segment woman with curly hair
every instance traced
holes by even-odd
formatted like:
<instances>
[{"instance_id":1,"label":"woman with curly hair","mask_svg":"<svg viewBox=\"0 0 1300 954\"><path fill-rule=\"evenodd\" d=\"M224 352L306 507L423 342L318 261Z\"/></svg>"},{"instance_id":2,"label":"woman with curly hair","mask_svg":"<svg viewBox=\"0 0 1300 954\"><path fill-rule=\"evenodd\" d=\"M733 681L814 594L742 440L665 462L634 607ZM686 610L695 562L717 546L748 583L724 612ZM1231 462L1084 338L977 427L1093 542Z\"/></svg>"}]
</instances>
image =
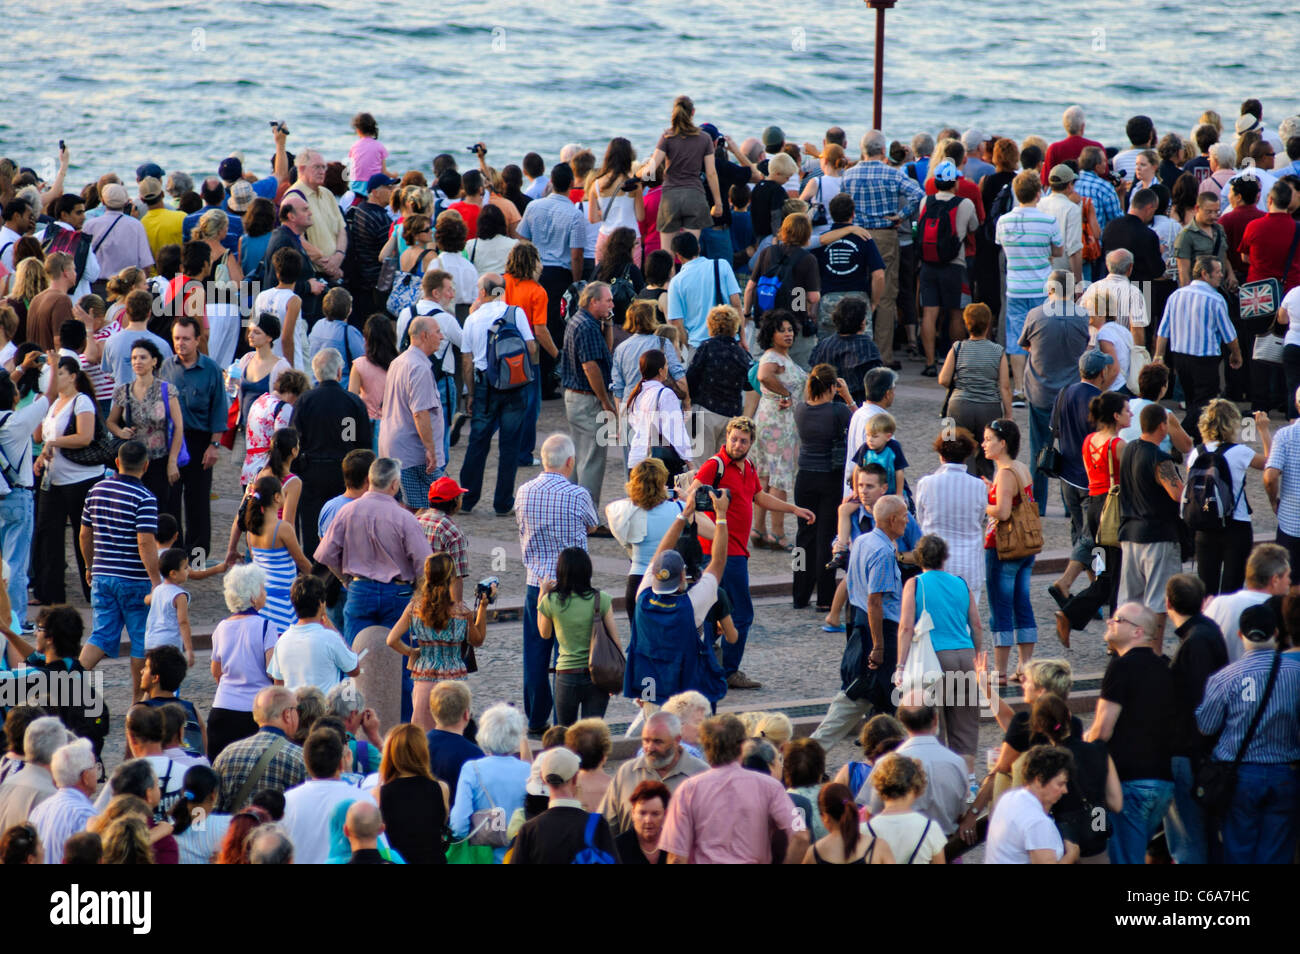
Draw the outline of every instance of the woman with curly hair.
<instances>
[{"instance_id":1,"label":"woman with curly hair","mask_svg":"<svg viewBox=\"0 0 1300 954\"><path fill-rule=\"evenodd\" d=\"M793 408L796 402L801 400L808 374L789 356L797 335L795 316L789 310L773 309L764 315L759 334L759 345L764 349L758 365L760 399L755 418L758 434L752 458L764 491L781 501L786 501L793 490L798 448L798 438ZM783 512L773 510L770 533L767 528L767 511L755 505L753 512L752 541L756 545L790 552L794 546L785 539Z\"/></svg>"},{"instance_id":2,"label":"woman with curly hair","mask_svg":"<svg viewBox=\"0 0 1300 954\"><path fill-rule=\"evenodd\" d=\"M468 674L464 654L465 645L476 648L484 643L489 594L480 594L474 616L457 608L452 599L452 586L457 577L455 559L447 553L433 553L426 559L421 581L411 601L386 638L387 646L407 657L407 666L414 684L412 692L413 721L426 732L434 728L428 700L433 684L441 680L464 679ZM403 639L409 633L414 641L414 647Z\"/></svg>"}]
</instances>

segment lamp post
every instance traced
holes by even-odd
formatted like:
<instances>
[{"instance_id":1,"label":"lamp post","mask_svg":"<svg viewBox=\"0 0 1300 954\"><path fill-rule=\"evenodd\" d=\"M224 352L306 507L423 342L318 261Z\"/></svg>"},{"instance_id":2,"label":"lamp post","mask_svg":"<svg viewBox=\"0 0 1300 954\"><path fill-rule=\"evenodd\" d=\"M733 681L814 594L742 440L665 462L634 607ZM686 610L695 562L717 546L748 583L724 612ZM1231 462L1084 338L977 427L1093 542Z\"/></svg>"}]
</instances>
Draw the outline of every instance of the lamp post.
<instances>
[{"instance_id":1,"label":"lamp post","mask_svg":"<svg viewBox=\"0 0 1300 954\"><path fill-rule=\"evenodd\" d=\"M897 0L864 0L868 7L876 11L876 24L874 54L873 115L873 129L882 129L883 62L885 27L885 11L895 6Z\"/></svg>"}]
</instances>

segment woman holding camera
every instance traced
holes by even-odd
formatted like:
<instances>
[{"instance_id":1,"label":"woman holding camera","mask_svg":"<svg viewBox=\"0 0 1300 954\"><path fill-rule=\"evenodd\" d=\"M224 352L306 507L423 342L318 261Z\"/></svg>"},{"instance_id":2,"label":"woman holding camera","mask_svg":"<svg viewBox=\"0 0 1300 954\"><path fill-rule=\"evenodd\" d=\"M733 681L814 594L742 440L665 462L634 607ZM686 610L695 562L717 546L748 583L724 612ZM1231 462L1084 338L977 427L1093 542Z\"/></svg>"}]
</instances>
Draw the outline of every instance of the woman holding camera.
<instances>
[{"instance_id":1,"label":"woman holding camera","mask_svg":"<svg viewBox=\"0 0 1300 954\"><path fill-rule=\"evenodd\" d=\"M632 169L635 153L629 139L617 137L609 142L601 167L593 174L586 187L586 195L589 223L601 225L594 255L598 267L602 262L607 245L615 231L621 228L631 229L636 236L631 255L633 264L639 266L642 260L642 250L639 235L639 224L645 217L643 182L633 176Z\"/></svg>"}]
</instances>

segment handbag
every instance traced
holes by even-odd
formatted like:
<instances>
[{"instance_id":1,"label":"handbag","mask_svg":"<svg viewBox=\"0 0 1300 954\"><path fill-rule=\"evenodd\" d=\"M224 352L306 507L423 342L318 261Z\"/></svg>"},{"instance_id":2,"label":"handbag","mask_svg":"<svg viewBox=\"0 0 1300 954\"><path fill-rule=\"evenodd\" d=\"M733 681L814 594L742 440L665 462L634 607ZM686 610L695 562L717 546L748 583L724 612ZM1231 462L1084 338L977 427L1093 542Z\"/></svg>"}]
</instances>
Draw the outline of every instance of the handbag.
<instances>
[{"instance_id":1,"label":"handbag","mask_svg":"<svg viewBox=\"0 0 1300 954\"><path fill-rule=\"evenodd\" d=\"M1131 390L1135 388L1141 373L1152 361L1151 355L1146 347L1141 345L1133 345L1130 350L1130 365L1126 380L1132 382Z\"/></svg>"},{"instance_id":2,"label":"handbag","mask_svg":"<svg viewBox=\"0 0 1300 954\"><path fill-rule=\"evenodd\" d=\"M604 625L599 609L599 594L593 608L593 620L589 648L588 671L591 681L596 688L612 694L622 693L626 660L624 652L609 634Z\"/></svg>"},{"instance_id":3,"label":"handbag","mask_svg":"<svg viewBox=\"0 0 1300 954\"><path fill-rule=\"evenodd\" d=\"M1040 450L1035 465L1037 472L1051 478L1059 478L1064 464L1063 456L1057 447L1057 433L1056 422L1061 396L1058 392L1058 397L1051 420L1049 440Z\"/></svg>"},{"instance_id":4,"label":"handbag","mask_svg":"<svg viewBox=\"0 0 1300 954\"><path fill-rule=\"evenodd\" d=\"M1215 760L1207 760L1197 769L1192 794L1194 800L1210 815L1218 817L1225 816L1232 802L1237 784L1239 767L1243 760L1249 744L1262 718L1273 690L1280 665L1281 652L1274 651L1272 664L1266 687L1238 749L1235 759L1231 762Z\"/></svg>"},{"instance_id":5,"label":"handbag","mask_svg":"<svg viewBox=\"0 0 1300 954\"><path fill-rule=\"evenodd\" d=\"M1281 329L1274 320L1266 332L1256 337L1254 343L1252 351L1252 361L1265 364L1282 365L1285 340L1285 329ZM1264 281L1277 283L1275 279L1269 279Z\"/></svg>"},{"instance_id":6,"label":"handbag","mask_svg":"<svg viewBox=\"0 0 1300 954\"><path fill-rule=\"evenodd\" d=\"M1274 319L1274 324L1270 327L1267 337L1275 336L1275 317L1281 302L1283 283L1290 272L1290 268L1300 242L1300 222L1295 229L1282 274L1282 279L1268 278L1242 284L1238 290L1241 320L1257 320ZM1260 344L1257 338L1254 356L1256 360L1263 360L1269 363L1280 363L1280 357L1276 362L1257 356Z\"/></svg>"},{"instance_id":7,"label":"handbag","mask_svg":"<svg viewBox=\"0 0 1300 954\"><path fill-rule=\"evenodd\" d=\"M1041 523L1036 505L1031 502L1024 492L1026 488L1022 487L1017 495L1018 502L1013 505L1010 518L998 521L995 530L995 541L997 557L1002 561L1017 560L1038 554L1044 546Z\"/></svg>"},{"instance_id":8,"label":"handbag","mask_svg":"<svg viewBox=\"0 0 1300 954\"><path fill-rule=\"evenodd\" d=\"M953 358L954 362L953 375L940 411L940 419L947 418L949 413L949 405L955 389L957 373L957 364L959 357L960 342L956 342L953 347Z\"/></svg>"},{"instance_id":9,"label":"handbag","mask_svg":"<svg viewBox=\"0 0 1300 954\"><path fill-rule=\"evenodd\" d=\"M483 793L489 804L489 808L472 812L470 820L470 832L464 840L469 846L485 846L490 848L505 847L510 841L507 830L508 820L505 810L494 803L487 789L482 783L476 765L474 771L476 784Z\"/></svg>"},{"instance_id":10,"label":"handbag","mask_svg":"<svg viewBox=\"0 0 1300 954\"><path fill-rule=\"evenodd\" d=\"M1097 544L1104 547L1117 548L1119 544L1119 532L1122 516L1120 500L1120 485L1115 479L1113 457L1110 450L1111 445L1109 441L1104 452L1107 458L1109 487L1100 517L1096 540Z\"/></svg>"},{"instance_id":11,"label":"handbag","mask_svg":"<svg viewBox=\"0 0 1300 954\"><path fill-rule=\"evenodd\" d=\"M421 293L424 264L433 249L426 249L416 263L416 270L412 272L398 272L393 279L390 292L386 300L386 310L393 315L400 315L405 308L413 308ZM344 338L346 343L347 336L345 331Z\"/></svg>"},{"instance_id":12,"label":"handbag","mask_svg":"<svg viewBox=\"0 0 1300 954\"><path fill-rule=\"evenodd\" d=\"M378 278L375 285L375 291L379 294L385 294L392 290L395 277L399 269L399 255L393 254L383 260Z\"/></svg>"},{"instance_id":13,"label":"handbag","mask_svg":"<svg viewBox=\"0 0 1300 954\"><path fill-rule=\"evenodd\" d=\"M811 217L811 224L814 228L828 225L829 221L826 205L821 201L822 187L822 178L818 177L817 193L815 201L812 208Z\"/></svg>"},{"instance_id":14,"label":"handbag","mask_svg":"<svg viewBox=\"0 0 1300 954\"><path fill-rule=\"evenodd\" d=\"M170 414L168 383L160 380L162 399L166 424L166 445L169 450L175 429ZM184 467L190 463L190 456L182 433L182 438L177 463L178 467ZM128 399L125 404L123 417L127 427L133 427L131 411L131 405L128 393Z\"/></svg>"},{"instance_id":15,"label":"handbag","mask_svg":"<svg viewBox=\"0 0 1300 954\"><path fill-rule=\"evenodd\" d=\"M921 591L921 611L914 626L910 649L905 661L899 687L900 699L915 690L925 691L943 678L942 666L932 645L930 634L934 627L933 620L925 606L925 594L921 587L923 575L917 579L915 588Z\"/></svg>"},{"instance_id":16,"label":"handbag","mask_svg":"<svg viewBox=\"0 0 1300 954\"><path fill-rule=\"evenodd\" d=\"M126 441L109 434L102 417L96 410L93 436L90 443L80 448L60 448L64 457L72 463L87 466L106 466L115 463L117 450ZM76 433L76 415L75 406L70 410L68 425L64 433L68 435Z\"/></svg>"}]
</instances>

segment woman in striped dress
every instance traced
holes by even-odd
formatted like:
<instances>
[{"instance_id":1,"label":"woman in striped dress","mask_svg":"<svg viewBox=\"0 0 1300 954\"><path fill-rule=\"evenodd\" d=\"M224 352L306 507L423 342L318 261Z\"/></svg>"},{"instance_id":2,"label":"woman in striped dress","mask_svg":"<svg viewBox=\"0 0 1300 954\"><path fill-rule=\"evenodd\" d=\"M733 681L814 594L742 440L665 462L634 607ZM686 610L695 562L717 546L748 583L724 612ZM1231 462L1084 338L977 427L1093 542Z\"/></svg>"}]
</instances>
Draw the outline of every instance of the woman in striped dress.
<instances>
[{"instance_id":1,"label":"woman in striped dress","mask_svg":"<svg viewBox=\"0 0 1300 954\"><path fill-rule=\"evenodd\" d=\"M278 519L272 522L271 517L283 504L283 493L279 478L272 476L263 476L258 478L248 496L245 514L249 555L253 563L262 568L266 575L266 603L259 613L276 625L281 632L298 621L290 600L290 589L296 576L310 571L311 564L304 555L291 523Z\"/></svg>"}]
</instances>

